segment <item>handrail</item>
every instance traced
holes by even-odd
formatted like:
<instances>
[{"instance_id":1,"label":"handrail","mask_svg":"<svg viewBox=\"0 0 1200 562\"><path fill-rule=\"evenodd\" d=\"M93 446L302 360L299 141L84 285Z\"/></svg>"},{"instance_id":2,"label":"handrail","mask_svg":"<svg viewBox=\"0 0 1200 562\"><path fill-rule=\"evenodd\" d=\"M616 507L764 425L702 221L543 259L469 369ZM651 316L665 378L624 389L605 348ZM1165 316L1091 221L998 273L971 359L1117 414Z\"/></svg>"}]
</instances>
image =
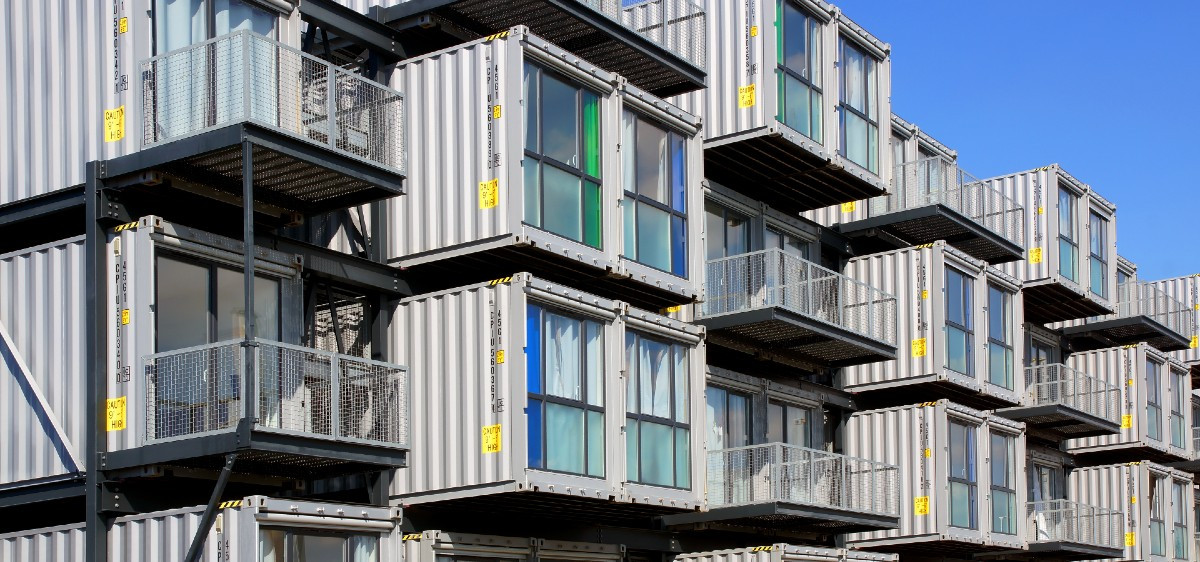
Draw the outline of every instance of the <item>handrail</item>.
<instances>
[{"instance_id":1,"label":"handrail","mask_svg":"<svg viewBox=\"0 0 1200 562\"><path fill-rule=\"evenodd\" d=\"M1117 285L1117 308L1114 314L1102 317L1100 319L1126 318L1138 316L1146 316L1156 321L1177 334L1187 337L1192 335L1195 311L1189 306L1152 283L1132 280Z\"/></svg>"},{"instance_id":2,"label":"handrail","mask_svg":"<svg viewBox=\"0 0 1200 562\"><path fill-rule=\"evenodd\" d=\"M1028 502L1026 512L1028 539L1030 543L1063 542L1092 545L1112 549L1122 548L1124 538L1121 533L1123 518L1123 513L1117 510L1088 505L1063 499Z\"/></svg>"},{"instance_id":3,"label":"handrail","mask_svg":"<svg viewBox=\"0 0 1200 562\"><path fill-rule=\"evenodd\" d=\"M706 68L706 14L701 4L688 0L643 0L627 5L621 0L578 0L583 4L644 37L662 48L683 58L699 68Z\"/></svg>"},{"instance_id":4,"label":"handrail","mask_svg":"<svg viewBox=\"0 0 1200 562\"><path fill-rule=\"evenodd\" d=\"M1059 363L1025 367L1027 406L1062 405L1116 423L1120 423L1120 390L1117 386L1091 375Z\"/></svg>"}]
</instances>

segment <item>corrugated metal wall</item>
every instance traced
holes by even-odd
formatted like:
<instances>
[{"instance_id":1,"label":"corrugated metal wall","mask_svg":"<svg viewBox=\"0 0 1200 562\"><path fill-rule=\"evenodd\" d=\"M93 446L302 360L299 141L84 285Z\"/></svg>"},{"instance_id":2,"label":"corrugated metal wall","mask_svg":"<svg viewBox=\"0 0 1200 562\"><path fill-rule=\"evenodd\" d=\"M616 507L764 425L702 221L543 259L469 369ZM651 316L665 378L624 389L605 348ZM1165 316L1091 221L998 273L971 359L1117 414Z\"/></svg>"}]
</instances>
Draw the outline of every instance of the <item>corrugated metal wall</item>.
<instances>
[{"instance_id":1,"label":"corrugated metal wall","mask_svg":"<svg viewBox=\"0 0 1200 562\"><path fill-rule=\"evenodd\" d=\"M108 538L110 559L132 562L151 562L167 560L182 560L198 527L203 507L199 507L117 518L113 524ZM7 562L33 562L84 561L84 525L78 524L30 531L0 536L0 560ZM210 562L240 562L250 558L233 555L220 549L226 556L218 556L218 541L210 540L205 543L201 559ZM229 528L237 527L230 523Z\"/></svg>"},{"instance_id":2,"label":"corrugated metal wall","mask_svg":"<svg viewBox=\"0 0 1200 562\"><path fill-rule=\"evenodd\" d=\"M1187 546L1190 560L1196 560L1193 533L1195 529L1194 492L1191 474L1149 462L1126 463L1073 469L1068 475L1067 490L1068 498L1089 505L1114 509L1122 512L1125 553L1124 560L1165 560L1173 558L1172 539L1174 518L1170 485L1174 479L1185 483L1185 504L1183 511L1187 520L1188 533L1184 540ZM1151 503L1150 480L1152 476L1163 477L1168 485L1162 492L1164 524L1166 528L1164 556L1151 555L1151 532L1149 526Z\"/></svg>"},{"instance_id":3,"label":"corrugated metal wall","mask_svg":"<svg viewBox=\"0 0 1200 562\"><path fill-rule=\"evenodd\" d=\"M508 537L447 532L434 530L423 532L416 536L409 535L404 542L404 560L408 562L447 562L461 557L470 560L485 558L520 559L535 562L542 560L572 560L582 562L616 562L623 559L623 547L613 544L606 544L549 540L526 537Z\"/></svg>"},{"instance_id":4,"label":"corrugated metal wall","mask_svg":"<svg viewBox=\"0 0 1200 562\"><path fill-rule=\"evenodd\" d=\"M1171 352L1167 354L1185 363L1192 363L1200 361L1200 274L1191 275L1149 282L1154 286L1164 291L1169 296L1179 301L1196 312L1193 317L1194 321L1189 334L1182 334L1190 338L1190 348L1186 350Z\"/></svg>"}]
</instances>

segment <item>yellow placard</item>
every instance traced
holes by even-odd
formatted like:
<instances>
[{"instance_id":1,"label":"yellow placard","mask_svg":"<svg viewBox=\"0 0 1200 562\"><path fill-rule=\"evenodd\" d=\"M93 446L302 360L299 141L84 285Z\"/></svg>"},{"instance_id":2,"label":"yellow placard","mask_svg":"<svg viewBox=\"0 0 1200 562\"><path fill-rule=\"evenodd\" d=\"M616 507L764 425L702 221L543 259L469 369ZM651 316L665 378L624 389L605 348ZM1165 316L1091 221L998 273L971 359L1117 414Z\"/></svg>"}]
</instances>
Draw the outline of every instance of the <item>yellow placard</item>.
<instances>
[{"instance_id":1,"label":"yellow placard","mask_svg":"<svg viewBox=\"0 0 1200 562\"><path fill-rule=\"evenodd\" d=\"M1124 546L1135 546L1136 542L1136 533L1131 532L1127 532L1124 536Z\"/></svg>"},{"instance_id":2,"label":"yellow placard","mask_svg":"<svg viewBox=\"0 0 1200 562\"><path fill-rule=\"evenodd\" d=\"M1194 349L1200 347L1200 335L1194 335L1190 337L1189 348Z\"/></svg>"},{"instance_id":3,"label":"yellow placard","mask_svg":"<svg viewBox=\"0 0 1200 562\"><path fill-rule=\"evenodd\" d=\"M492 107L492 119L499 119L502 114L502 106L498 104Z\"/></svg>"},{"instance_id":4,"label":"yellow placard","mask_svg":"<svg viewBox=\"0 0 1200 562\"><path fill-rule=\"evenodd\" d=\"M755 84L749 84L751 85L740 87L738 89L738 108L747 108L755 105Z\"/></svg>"},{"instance_id":5,"label":"yellow placard","mask_svg":"<svg viewBox=\"0 0 1200 562\"><path fill-rule=\"evenodd\" d=\"M921 300L926 300L929 298L929 294L928 290L922 290L920 296Z\"/></svg>"},{"instance_id":6,"label":"yellow placard","mask_svg":"<svg viewBox=\"0 0 1200 562\"><path fill-rule=\"evenodd\" d=\"M856 202L850 202L841 204L841 209L842 213L853 213L856 209Z\"/></svg>"},{"instance_id":7,"label":"yellow placard","mask_svg":"<svg viewBox=\"0 0 1200 562\"><path fill-rule=\"evenodd\" d=\"M1043 215L1044 213L1044 207L1041 207L1039 206L1036 211L1038 215Z\"/></svg>"},{"instance_id":8,"label":"yellow placard","mask_svg":"<svg viewBox=\"0 0 1200 562\"><path fill-rule=\"evenodd\" d=\"M1131 496L1130 499L1130 503L1132 504L1136 504L1137 502L1137 497L1135 496Z\"/></svg>"},{"instance_id":9,"label":"yellow placard","mask_svg":"<svg viewBox=\"0 0 1200 562\"><path fill-rule=\"evenodd\" d=\"M1127 429L1132 427L1132 415L1128 414L1123 414L1121 418L1121 429Z\"/></svg>"},{"instance_id":10,"label":"yellow placard","mask_svg":"<svg viewBox=\"0 0 1200 562\"><path fill-rule=\"evenodd\" d=\"M123 17L119 19L118 27L118 31L121 35L128 32L128 17Z\"/></svg>"},{"instance_id":11,"label":"yellow placard","mask_svg":"<svg viewBox=\"0 0 1200 562\"><path fill-rule=\"evenodd\" d=\"M481 444L482 454L499 453L502 449L501 424L482 426L481 433Z\"/></svg>"},{"instance_id":12,"label":"yellow placard","mask_svg":"<svg viewBox=\"0 0 1200 562\"><path fill-rule=\"evenodd\" d=\"M121 314L121 324L126 325L130 323L130 309L122 309Z\"/></svg>"},{"instance_id":13,"label":"yellow placard","mask_svg":"<svg viewBox=\"0 0 1200 562\"><path fill-rule=\"evenodd\" d=\"M912 357L924 357L927 353L927 349L926 338L913 339L911 343L911 353Z\"/></svg>"},{"instance_id":14,"label":"yellow placard","mask_svg":"<svg viewBox=\"0 0 1200 562\"><path fill-rule=\"evenodd\" d=\"M479 209L489 209L498 206L498 179L493 179L485 182L480 182L478 187Z\"/></svg>"},{"instance_id":15,"label":"yellow placard","mask_svg":"<svg viewBox=\"0 0 1200 562\"><path fill-rule=\"evenodd\" d=\"M929 496L919 496L914 498L913 510L915 515L921 516L929 514Z\"/></svg>"},{"instance_id":16,"label":"yellow placard","mask_svg":"<svg viewBox=\"0 0 1200 562\"><path fill-rule=\"evenodd\" d=\"M1041 247L1035 247L1029 249L1029 254L1028 258L1029 262L1035 264L1042 263L1043 259L1043 251Z\"/></svg>"},{"instance_id":17,"label":"yellow placard","mask_svg":"<svg viewBox=\"0 0 1200 562\"><path fill-rule=\"evenodd\" d=\"M754 37L758 36L759 31L758 26L751 26L750 31L750 37Z\"/></svg>"},{"instance_id":18,"label":"yellow placard","mask_svg":"<svg viewBox=\"0 0 1200 562\"><path fill-rule=\"evenodd\" d=\"M495 364L503 364L505 360L505 350L497 350L495 353Z\"/></svg>"},{"instance_id":19,"label":"yellow placard","mask_svg":"<svg viewBox=\"0 0 1200 562\"><path fill-rule=\"evenodd\" d=\"M678 312L682 309L682 305L675 305L661 310L662 314L670 314Z\"/></svg>"},{"instance_id":20,"label":"yellow placard","mask_svg":"<svg viewBox=\"0 0 1200 562\"><path fill-rule=\"evenodd\" d=\"M1199 311L1200 311L1200 303L1193 305L1194 310Z\"/></svg>"},{"instance_id":21,"label":"yellow placard","mask_svg":"<svg viewBox=\"0 0 1200 562\"><path fill-rule=\"evenodd\" d=\"M106 431L118 431L126 429L127 419L127 397L123 396L118 398L107 399L106 404Z\"/></svg>"},{"instance_id":22,"label":"yellow placard","mask_svg":"<svg viewBox=\"0 0 1200 562\"><path fill-rule=\"evenodd\" d=\"M125 135L125 109L123 105L117 108L104 111L104 138L105 142L114 142L122 140Z\"/></svg>"},{"instance_id":23,"label":"yellow placard","mask_svg":"<svg viewBox=\"0 0 1200 562\"><path fill-rule=\"evenodd\" d=\"M924 457L929 458L931 458L932 454L932 449L930 448L925 448L924 451Z\"/></svg>"}]
</instances>

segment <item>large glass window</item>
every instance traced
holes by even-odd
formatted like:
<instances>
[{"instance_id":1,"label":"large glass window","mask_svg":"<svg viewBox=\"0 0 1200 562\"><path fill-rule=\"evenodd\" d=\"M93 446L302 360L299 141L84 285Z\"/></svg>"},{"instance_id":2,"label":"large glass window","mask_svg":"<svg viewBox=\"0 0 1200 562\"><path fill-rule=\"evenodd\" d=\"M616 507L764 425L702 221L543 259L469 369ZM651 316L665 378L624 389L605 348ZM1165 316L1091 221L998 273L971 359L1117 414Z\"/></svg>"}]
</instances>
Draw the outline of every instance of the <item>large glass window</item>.
<instances>
[{"instance_id":1,"label":"large glass window","mask_svg":"<svg viewBox=\"0 0 1200 562\"><path fill-rule=\"evenodd\" d=\"M949 445L950 467L949 481L950 487L950 526L973 529L977 529L977 507L976 434L978 427L954 421L949 422Z\"/></svg>"},{"instance_id":2,"label":"large glass window","mask_svg":"<svg viewBox=\"0 0 1200 562\"><path fill-rule=\"evenodd\" d=\"M1016 535L1018 516L1016 501L1016 471L1015 436L992 432L990 450L991 458L991 478L992 532Z\"/></svg>"},{"instance_id":3,"label":"large glass window","mask_svg":"<svg viewBox=\"0 0 1200 562\"><path fill-rule=\"evenodd\" d=\"M752 441L752 400L749 395L720 387L708 386L706 390L706 407L708 426L707 446L709 451L750 445Z\"/></svg>"},{"instance_id":4,"label":"large glass window","mask_svg":"<svg viewBox=\"0 0 1200 562\"><path fill-rule=\"evenodd\" d=\"M973 375L972 347L971 343L973 334L972 313L972 279L961 272L952 268L946 268L945 273L946 295L946 326L947 348L946 367L954 371L966 375Z\"/></svg>"},{"instance_id":5,"label":"large glass window","mask_svg":"<svg viewBox=\"0 0 1200 562\"><path fill-rule=\"evenodd\" d=\"M988 284L988 377L990 383L1010 390L1014 390L1014 361L1012 293L993 285Z\"/></svg>"},{"instance_id":6,"label":"large glass window","mask_svg":"<svg viewBox=\"0 0 1200 562\"><path fill-rule=\"evenodd\" d=\"M678 133L666 130L653 122L627 110L624 114L622 147L624 174L624 255L639 262L686 278L687 237L686 233L687 211L686 202L687 190L685 138Z\"/></svg>"},{"instance_id":7,"label":"large glass window","mask_svg":"<svg viewBox=\"0 0 1200 562\"><path fill-rule=\"evenodd\" d=\"M1162 440L1161 431L1161 369L1162 365L1151 360L1147 360L1146 367L1147 423L1146 433L1148 438L1155 440Z\"/></svg>"},{"instance_id":8,"label":"large glass window","mask_svg":"<svg viewBox=\"0 0 1200 562\"><path fill-rule=\"evenodd\" d=\"M807 240L784 231L769 227L765 229L764 249L781 249L783 253L798 257L807 260L809 256L809 244Z\"/></svg>"},{"instance_id":9,"label":"large glass window","mask_svg":"<svg viewBox=\"0 0 1200 562\"><path fill-rule=\"evenodd\" d=\"M1188 560L1188 544L1190 537L1187 520L1189 507L1185 500L1185 486L1191 486L1191 482L1185 483L1172 480L1173 542L1173 554L1175 559Z\"/></svg>"},{"instance_id":10,"label":"large glass window","mask_svg":"<svg viewBox=\"0 0 1200 562\"><path fill-rule=\"evenodd\" d=\"M261 35L273 36L277 15L243 0L154 0L154 36L156 53L161 54L238 30L249 30Z\"/></svg>"},{"instance_id":11,"label":"large glass window","mask_svg":"<svg viewBox=\"0 0 1200 562\"><path fill-rule=\"evenodd\" d=\"M605 445L604 418L604 352L603 325L599 322L566 315L543 306L530 304L527 309L527 335L526 362L528 401L526 410L528 418L528 459L530 467L600 477L605 475L604 457Z\"/></svg>"},{"instance_id":12,"label":"large glass window","mask_svg":"<svg viewBox=\"0 0 1200 562\"><path fill-rule=\"evenodd\" d=\"M778 79L779 119L786 126L820 143L822 139L821 43L821 30L819 22L789 0L778 0L782 17L778 26L778 39L777 43L779 66L776 71Z\"/></svg>"},{"instance_id":13,"label":"large glass window","mask_svg":"<svg viewBox=\"0 0 1200 562\"><path fill-rule=\"evenodd\" d=\"M1078 236L1076 223L1078 199L1075 194L1065 188L1059 188L1058 214L1059 232L1059 272L1062 277L1070 281L1078 282Z\"/></svg>"},{"instance_id":14,"label":"large glass window","mask_svg":"<svg viewBox=\"0 0 1200 562\"><path fill-rule=\"evenodd\" d=\"M1108 265L1107 242L1107 221L1097 213L1091 212L1089 216L1090 277L1090 284L1091 292L1102 297L1107 297L1107 282L1106 284Z\"/></svg>"},{"instance_id":15,"label":"large glass window","mask_svg":"<svg viewBox=\"0 0 1200 562\"><path fill-rule=\"evenodd\" d=\"M1161 477L1151 476L1149 481L1150 489L1149 493L1151 502L1149 523L1151 555L1166 556L1165 521L1165 508L1163 504L1163 488L1165 484L1165 479Z\"/></svg>"},{"instance_id":16,"label":"large glass window","mask_svg":"<svg viewBox=\"0 0 1200 562\"><path fill-rule=\"evenodd\" d=\"M809 408L773 401L768 404L768 423L767 442L780 442L796 446L807 447L812 447L812 428L813 410Z\"/></svg>"},{"instance_id":17,"label":"large glass window","mask_svg":"<svg viewBox=\"0 0 1200 562\"><path fill-rule=\"evenodd\" d=\"M712 260L747 253L750 249L749 222L748 218L713 202L706 202L705 206L706 216L706 232L707 246L706 259Z\"/></svg>"},{"instance_id":18,"label":"large glass window","mask_svg":"<svg viewBox=\"0 0 1200 562\"><path fill-rule=\"evenodd\" d=\"M524 70L524 112L526 131L524 170L524 222L531 225L596 248L601 248L602 226L600 132L600 100L596 94L535 65L526 64Z\"/></svg>"},{"instance_id":19,"label":"large glass window","mask_svg":"<svg viewBox=\"0 0 1200 562\"><path fill-rule=\"evenodd\" d=\"M1054 466L1036 463L1031 463L1029 467L1029 502L1040 502L1064 498L1064 474L1062 468Z\"/></svg>"},{"instance_id":20,"label":"large glass window","mask_svg":"<svg viewBox=\"0 0 1200 562\"><path fill-rule=\"evenodd\" d=\"M877 72L878 62L851 41L841 38L839 42L840 52L840 110L839 114L841 142L839 154L873 173L878 173L878 81Z\"/></svg>"},{"instance_id":21,"label":"large glass window","mask_svg":"<svg viewBox=\"0 0 1200 562\"><path fill-rule=\"evenodd\" d=\"M305 532L298 529L260 529L258 540L259 554L257 559L262 562L378 562L380 556L378 535Z\"/></svg>"},{"instance_id":22,"label":"large glass window","mask_svg":"<svg viewBox=\"0 0 1200 562\"><path fill-rule=\"evenodd\" d=\"M1184 413L1189 397L1185 375L1172 370L1169 376L1170 387L1169 391L1171 404L1170 424L1171 436L1171 442L1174 447L1185 448L1185 420Z\"/></svg>"},{"instance_id":23,"label":"large glass window","mask_svg":"<svg viewBox=\"0 0 1200 562\"><path fill-rule=\"evenodd\" d=\"M690 488L690 429L688 392L688 347L627 331L626 343L627 402L628 406L626 434L628 481L677 488Z\"/></svg>"},{"instance_id":24,"label":"large glass window","mask_svg":"<svg viewBox=\"0 0 1200 562\"><path fill-rule=\"evenodd\" d=\"M212 263L169 254L161 254L157 257L156 308L156 351L161 352L246 337L244 278L241 271ZM254 283L256 337L277 342L280 336L280 282L276 279L256 275Z\"/></svg>"}]
</instances>

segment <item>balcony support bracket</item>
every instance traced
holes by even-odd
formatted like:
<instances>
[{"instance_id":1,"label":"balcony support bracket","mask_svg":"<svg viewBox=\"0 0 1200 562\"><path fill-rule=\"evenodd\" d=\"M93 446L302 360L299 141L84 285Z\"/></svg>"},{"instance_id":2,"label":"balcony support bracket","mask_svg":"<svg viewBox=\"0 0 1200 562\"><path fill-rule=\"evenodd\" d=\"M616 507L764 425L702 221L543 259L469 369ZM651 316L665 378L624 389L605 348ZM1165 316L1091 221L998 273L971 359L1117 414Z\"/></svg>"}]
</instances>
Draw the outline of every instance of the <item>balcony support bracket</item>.
<instances>
[{"instance_id":1,"label":"balcony support bracket","mask_svg":"<svg viewBox=\"0 0 1200 562\"><path fill-rule=\"evenodd\" d=\"M188 552L184 558L185 562L195 562L199 560L203 545L206 541L210 529L214 521L219 503L232 473L233 466L238 456L237 452L226 454L226 462L220 473L210 499L202 516L195 534L190 544Z\"/></svg>"}]
</instances>

